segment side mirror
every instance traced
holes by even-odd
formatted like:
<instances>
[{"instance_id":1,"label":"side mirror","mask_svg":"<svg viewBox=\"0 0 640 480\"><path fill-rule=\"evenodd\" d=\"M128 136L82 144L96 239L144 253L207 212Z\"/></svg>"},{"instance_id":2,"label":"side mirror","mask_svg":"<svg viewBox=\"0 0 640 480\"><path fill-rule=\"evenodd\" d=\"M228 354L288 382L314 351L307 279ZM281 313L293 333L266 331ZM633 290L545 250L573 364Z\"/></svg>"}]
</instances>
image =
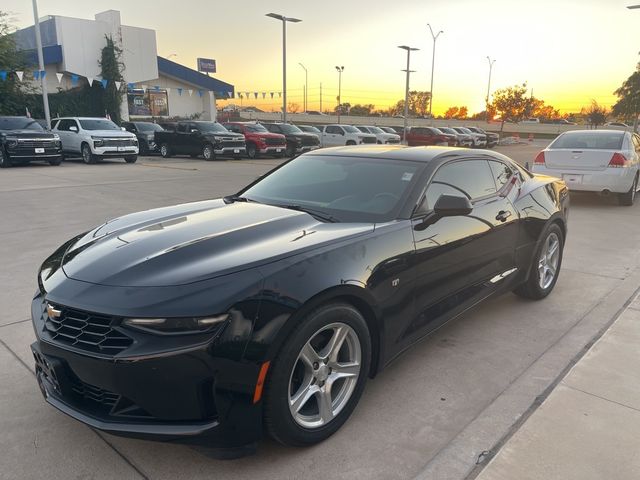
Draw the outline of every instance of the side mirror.
<instances>
[{"instance_id":1,"label":"side mirror","mask_svg":"<svg viewBox=\"0 0 640 480\"><path fill-rule=\"evenodd\" d=\"M432 211L426 215L422 222L421 222L413 227L418 231L424 230L429 226L435 223L442 218L446 217L463 216L470 214L473 210L473 207L468 198L462 196L442 194L437 200Z\"/></svg>"},{"instance_id":2,"label":"side mirror","mask_svg":"<svg viewBox=\"0 0 640 480\"><path fill-rule=\"evenodd\" d=\"M121 127L119 128L123 131L126 131L126 128L125 127Z\"/></svg>"},{"instance_id":3,"label":"side mirror","mask_svg":"<svg viewBox=\"0 0 640 480\"><path fill-rule=\"evenodd\" d=\"M77 133L78 133L78 127L76 126L70 126L69 128L69 132L70 131Z\"/></svg>"}]
</instances>

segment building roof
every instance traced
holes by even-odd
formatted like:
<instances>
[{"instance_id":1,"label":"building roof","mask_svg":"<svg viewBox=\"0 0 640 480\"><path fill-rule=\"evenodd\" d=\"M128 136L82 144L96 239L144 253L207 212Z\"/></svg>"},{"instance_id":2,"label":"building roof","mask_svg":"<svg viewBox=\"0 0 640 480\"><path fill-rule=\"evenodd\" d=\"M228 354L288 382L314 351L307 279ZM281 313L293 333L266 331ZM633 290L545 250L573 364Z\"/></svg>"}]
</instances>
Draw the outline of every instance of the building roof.
<instances>
[{"instance_id":1,"label":"building roof","mask_svg":"<svg viewBox=\"0 0 640 480\"><path fill-rule=\"evenodd\" d=\"M188 83L206 90L216 92L216 96L222 96L227 97L229 92L235 93L234 86L225 82L219 80L172 61L158 55L158 71L160 75L164 75Z\"/></svg>"}]
</instances>

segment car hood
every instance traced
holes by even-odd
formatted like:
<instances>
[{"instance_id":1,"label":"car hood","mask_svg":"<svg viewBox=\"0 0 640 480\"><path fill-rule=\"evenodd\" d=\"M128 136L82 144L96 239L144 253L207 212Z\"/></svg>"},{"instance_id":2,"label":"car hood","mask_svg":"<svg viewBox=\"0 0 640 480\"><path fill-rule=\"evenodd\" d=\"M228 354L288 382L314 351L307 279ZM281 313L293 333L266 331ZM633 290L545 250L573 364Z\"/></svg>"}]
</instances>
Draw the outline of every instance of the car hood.
<instances>
[{"instance_id":1,"label":"car hood","mask_svg":"<svg viewBox=\"0 0 640 480\"><path fill-rule=\"evenodd\" d=\"M170 207L132 214L108 222L86 234L67 250L62 260L62 267L68 278L96 284L129 287L151 287L180 285L213 278L254 267L372 231L374 224L321 223L307 213L262 204L239 202L228 204L221 199Z\"/></svg>"},{"instance_id":2,"label":"car hood","mask_svg":"<svg viewBox=\"0 0 640 480\"><path fill-rule=\"evenodd\" d=\"M239 133L231 132L207 132L202 134L203 137L207 137L219 139L230 138L228 139L235 140L244 139L244 135Z\"/></svg>"},{"instance_id":3,"label":"car hood","mask_svg":"<svg viewBox=\"0 0 640 480\"><path fill-rule=\"evenodd\" d=\"M0 135L5 135L10 137L29 138L43 138L48 139L53 138L53 133L26 129L20 129L18 130L0 130Z\"/></svg>"},{"instance_id":4,"label":"car hood","mask_svg":"<svg viewBox=\"0 0 640 480\"><path fill-rule=\"evenodd\" d=\"M132 133L119 130L88 130L85 132L92 136L96 136L114 138L133 138L136 136Z\"/></svg>"}]
</instances>

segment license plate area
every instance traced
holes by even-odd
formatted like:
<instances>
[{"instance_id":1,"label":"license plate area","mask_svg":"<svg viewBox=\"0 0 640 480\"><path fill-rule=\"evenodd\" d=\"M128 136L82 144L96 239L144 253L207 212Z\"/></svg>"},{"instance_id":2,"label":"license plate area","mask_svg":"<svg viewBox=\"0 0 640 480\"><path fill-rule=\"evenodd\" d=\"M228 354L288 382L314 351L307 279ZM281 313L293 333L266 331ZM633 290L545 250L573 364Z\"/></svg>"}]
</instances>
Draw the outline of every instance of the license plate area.
<instances>
[{"instance_id":1,"label":"license plate area","mask_svg":"<svg viewBox=\"0 0 640 480\"><path fill-rule=\"evenodd\" d=\"M35 148L35 153L37 154L41 154L45 153L45 149L43 148Z\"/></svg>"},{"instance_id":2,"label":"license plate area","mask_svg":"<svg viewBox=\"0 0 640 480\"><path fill-rule=\"evenodd\" d=\"M582 183L583 179L583 175L581 174L563 174L563 180L568 183L578 184Z\"/></svg>"},{"instance_id":3,"label":"license plate area","mask_svg":"<svg viewBox=\"0 0 640 480\"><path fill-rule=\"evenodd\" d=\"M240 153L240 150L238 149L234 149L234 153Z\"/></svg>"}]
</instances>

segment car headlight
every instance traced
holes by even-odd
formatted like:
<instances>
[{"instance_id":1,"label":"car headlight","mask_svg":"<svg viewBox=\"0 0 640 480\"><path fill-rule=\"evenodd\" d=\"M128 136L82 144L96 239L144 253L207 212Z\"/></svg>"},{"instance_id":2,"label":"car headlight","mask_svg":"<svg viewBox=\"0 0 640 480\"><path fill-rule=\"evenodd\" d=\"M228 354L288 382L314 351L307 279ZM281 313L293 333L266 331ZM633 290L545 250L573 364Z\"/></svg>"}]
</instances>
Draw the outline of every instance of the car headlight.
<instances>
[{"instance_id":1,"label":"car headlight","mask_svg":"<svg viewBox=\"0 0 640 480\"><path fill-rule=\"evenodd\" d=\"M18 145L18 139L15 137L7 137L6 139L8 148L9 147L14 147Z\"/></svg>"},{"instance_id":2,"label":"car headlight","mask_svg":"<svg viewBox=\"0 0 640 480\"><path fill-rule=\"evenodd\" d=\"M94 145L94 147L99 147L104 145L104 139L99 137L92 137Z\"/></svg>"},{"instance_id":3,"label":"car headlight","mask_svg":"<svg viewBox=\"0 0 640 480\"><path fill-rule=\"evenodd\" d=\"M147 140L149 141L153 141L155 139L154 135L147 135Z\"/></svg>"},{"instance_id":4,"label":"car headlight","mask_svg":"<svg viewBox=\"0 0 640 480\"><path fill-rule=\"evenodd\" d=\"M127 318L122 321L123 325L136 329L163 335L176 335L196 333L202 333L210 330L216 326L225 322L230 318L229 314L223 314L207 317L186 317L164 318Z\"/></svg>"}]
</instances>

